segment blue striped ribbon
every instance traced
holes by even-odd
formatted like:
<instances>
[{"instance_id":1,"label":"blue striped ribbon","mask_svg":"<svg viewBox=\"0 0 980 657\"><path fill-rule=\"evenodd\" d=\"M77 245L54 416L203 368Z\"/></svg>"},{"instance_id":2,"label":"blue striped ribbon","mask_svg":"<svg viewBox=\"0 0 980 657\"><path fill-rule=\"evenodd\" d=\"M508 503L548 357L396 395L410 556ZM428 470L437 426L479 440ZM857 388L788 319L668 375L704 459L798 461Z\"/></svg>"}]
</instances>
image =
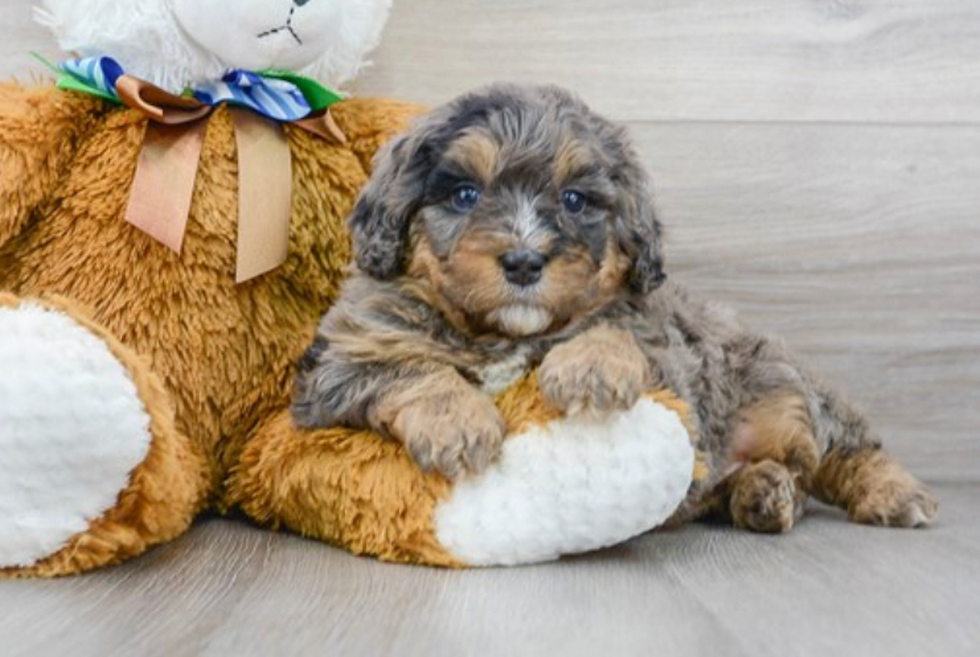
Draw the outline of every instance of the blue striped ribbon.
<instances>
[{"instance_id":1,"label":"blue striped ribbon","mask_svg":"<svg viewBox=\"0 0 980 657\"><path fill-rule=\"evenodd\" d=\"M296 85L288 81L280 79L265 78L255 73L241 70L235 70L226 74L220 82L208 85L194 91L194 97L206 105L212 106L225 103L241 106L251 109L268 118L283 122L295 121L307 117L312 111L310 104Z\"/></svg>"},{"instance_id":2,"label":"blue striped ribbon","mask_svg":"<svg viewBox=\"0 0 980 657\"><path fill-rule=\"evenodd\" d=\"M89 87L92 92L103 97L118 100L118 96L115 89L116 82L124 73L122 67L113 59L106 57L96 58L89 58L70 60L61 63L58 70L69 77L73 83L82 83L83 87ZM78 89L77 84L67 85L59 84L59 86L67 86Z\"/></svg>"}]
</instances>

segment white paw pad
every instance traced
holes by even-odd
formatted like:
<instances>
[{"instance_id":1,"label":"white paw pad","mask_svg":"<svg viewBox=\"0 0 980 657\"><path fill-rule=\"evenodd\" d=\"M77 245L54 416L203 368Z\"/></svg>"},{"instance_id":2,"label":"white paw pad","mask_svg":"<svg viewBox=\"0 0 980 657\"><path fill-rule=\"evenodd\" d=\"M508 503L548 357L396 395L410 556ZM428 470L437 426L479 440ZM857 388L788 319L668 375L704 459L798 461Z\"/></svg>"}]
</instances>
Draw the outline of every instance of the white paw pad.
<instances>
[{"instance_id":1,"label":"white paw pad","mask_svg":"<svg viewBox=\"0 0 980 657\"><path fill-rule=\"evenodd\" d=\"M103 341L64 313L25 302L16 308L0 308L0 567L28 566L54 553L116 503L119 492L128 485L130 472L145 458L150 444L150 420L129 374Z\"/></svg>"}]
</instances>

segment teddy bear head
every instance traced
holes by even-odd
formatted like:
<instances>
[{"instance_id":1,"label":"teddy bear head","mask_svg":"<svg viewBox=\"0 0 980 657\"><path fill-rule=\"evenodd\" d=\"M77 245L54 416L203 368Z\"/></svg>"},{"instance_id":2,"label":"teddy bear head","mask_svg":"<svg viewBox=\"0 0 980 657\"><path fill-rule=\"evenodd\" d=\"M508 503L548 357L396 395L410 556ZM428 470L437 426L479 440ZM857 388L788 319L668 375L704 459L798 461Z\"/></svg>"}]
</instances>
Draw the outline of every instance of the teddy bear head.
<instances>
[{"instance_id":1,"label":"teddy bear head","mask_svg":"<svg viewBox=\"0 0 980 657\"><path fill-rule=\"evenodd\" d=\"M377 44L392 0L43 0L36 11L38 21L53 31L62 49L84 57L107 56L119 61L125 71L174 93L219 79L229 70L287 69L339 87L357 74L366 54Z\"/></svg>"}]
</instances>

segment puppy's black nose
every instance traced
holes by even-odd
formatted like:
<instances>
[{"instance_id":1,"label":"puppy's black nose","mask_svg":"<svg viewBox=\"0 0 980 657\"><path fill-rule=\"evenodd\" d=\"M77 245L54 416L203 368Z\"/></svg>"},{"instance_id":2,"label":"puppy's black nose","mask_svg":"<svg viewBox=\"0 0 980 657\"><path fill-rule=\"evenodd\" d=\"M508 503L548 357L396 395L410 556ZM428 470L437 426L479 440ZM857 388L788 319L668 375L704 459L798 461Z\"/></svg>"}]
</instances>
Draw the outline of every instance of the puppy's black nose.
<instances>
[{"instance_id":1,"label":"puppy's black nose","mask_svg":"<svg viewBox=\"0 0 980 657\"><path fill-rule=\"evenodd\" d=\"M522 251L507 253L500 257L500 263L504 270L506 279L512 284L524 286L533 285L539 281L547 261L546 255L537 252Z\"/></svg>"}]
</instances>

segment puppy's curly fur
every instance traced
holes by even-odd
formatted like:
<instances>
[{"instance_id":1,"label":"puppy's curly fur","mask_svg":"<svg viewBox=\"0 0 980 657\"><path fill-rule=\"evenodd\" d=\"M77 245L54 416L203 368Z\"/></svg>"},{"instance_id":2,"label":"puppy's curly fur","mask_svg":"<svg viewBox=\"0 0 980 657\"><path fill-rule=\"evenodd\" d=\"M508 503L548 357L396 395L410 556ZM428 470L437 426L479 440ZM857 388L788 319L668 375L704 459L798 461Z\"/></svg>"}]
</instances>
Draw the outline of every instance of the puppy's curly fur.
<instances>
[{"instance_id":1,"label":"puppy's curly fur","mask_svg":"<svg viewBox=\"0 0 980 657\"><path fill-rule=\"evenodd\" d=\"M937 511L937 501L923 485L880 451L879 441L860 414L797 363L778 341L749 331L727 311L691 298L683 289L664 280L661 235L645 173L624 130L599 116L574 96L558 88L494 85L437 108L386 148L351 217L356 265L341 297L324 318L315 342L300 365L293 414L300 426L351 425L369 427L404 443L420 466L454 477L485 468L497 454L506 428L489 397L536 365L544 397L555 407L574 413L630 407L646 387L667 385L691 404L704 447L710 452L713 476L693 487L677 521L720 510L738 526L766 533L788 531L800 517L809 492L847 509L855 521L902 526L928 525Z\"/></svg>"}]
</instances>

